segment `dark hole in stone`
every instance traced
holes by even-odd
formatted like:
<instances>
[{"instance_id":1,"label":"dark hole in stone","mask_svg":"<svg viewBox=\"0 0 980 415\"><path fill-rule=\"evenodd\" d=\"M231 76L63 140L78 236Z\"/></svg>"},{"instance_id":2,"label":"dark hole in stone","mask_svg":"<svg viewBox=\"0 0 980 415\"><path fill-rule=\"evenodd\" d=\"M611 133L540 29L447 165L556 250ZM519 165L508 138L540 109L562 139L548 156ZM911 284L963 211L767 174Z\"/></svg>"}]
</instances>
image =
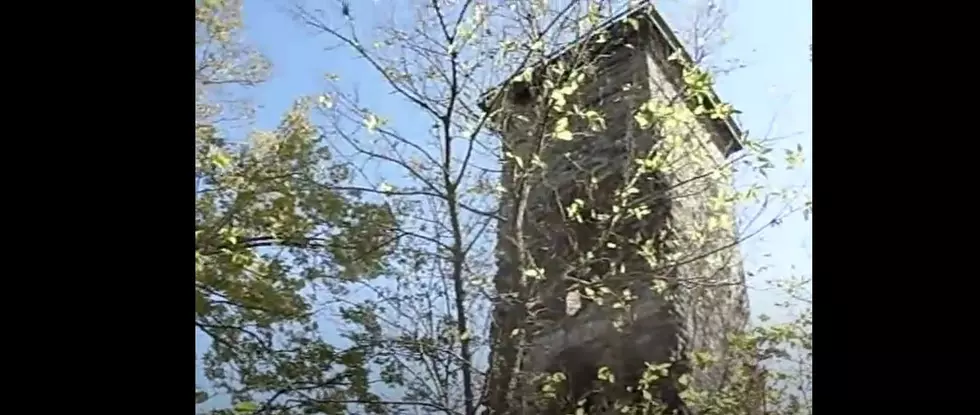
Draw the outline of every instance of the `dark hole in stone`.
<instances>
[{"instance_id":1,"label":"dark hole in stone","mask_svg":"<svg viewBox=\"0 0 980 415\"><path fill-rule=\"evenodd\" d=\"M517 105L527 105L533 100L533 92L530 86L527 82L519 81L512 84L511 89L511 95L510 97L512 102Z\"/></svg>"}]
</instances>

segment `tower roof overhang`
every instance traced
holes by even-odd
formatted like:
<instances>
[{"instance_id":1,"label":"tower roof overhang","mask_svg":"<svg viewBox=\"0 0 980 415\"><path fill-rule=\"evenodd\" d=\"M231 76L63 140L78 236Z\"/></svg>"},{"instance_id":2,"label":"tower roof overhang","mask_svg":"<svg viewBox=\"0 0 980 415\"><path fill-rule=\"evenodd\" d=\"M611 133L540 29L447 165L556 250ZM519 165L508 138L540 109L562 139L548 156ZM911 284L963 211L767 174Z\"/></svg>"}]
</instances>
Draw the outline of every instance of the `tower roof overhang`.
<instances>
[{"instance_id":1,"label":"tower roof overhang","mask_svg":"<svg viewBox=\"0 0 980 415\"><path fill-rule=\"evenodd\" d=\"M608 19L605 23L594 28L590 33L579 38L534 65L533 71L542 70L558 60L568 59L577 46L594 44L600 33L606 33L610 41L603 42L605 51L609 51L609 47L626 47L630 38L638 33L648 33L653 36L651 40L666 47L667 55L679 54L685 62L694 62L690 55L653 5L649 4L625 11ZM741 150L743 133L734 118L730 116L712 119L707 117L702 117L704 122L712 127L716 133L721 135L722 141L726 143L724 153L726 157ZM509 83L523 72L523 68L500 85L483 94L478 104L483 111L489 111L496 92ZM682 64L678 62L668 62L665 64L674 66L673 70L666 70L668 78L675 88L679 90L685 86L682 77ZM713 88L707 93L710 105L717 105L721 102ZM636 22L639 26L638 30L632 30L631 22Z\"/></svg>"}]
</instances>

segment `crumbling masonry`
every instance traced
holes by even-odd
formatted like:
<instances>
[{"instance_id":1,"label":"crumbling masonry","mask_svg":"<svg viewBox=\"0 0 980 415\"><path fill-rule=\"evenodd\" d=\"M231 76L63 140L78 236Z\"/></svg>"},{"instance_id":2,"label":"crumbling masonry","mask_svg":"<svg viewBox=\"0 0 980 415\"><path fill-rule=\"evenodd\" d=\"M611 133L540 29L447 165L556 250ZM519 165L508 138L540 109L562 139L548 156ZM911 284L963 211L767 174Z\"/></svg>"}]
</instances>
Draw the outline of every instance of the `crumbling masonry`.
<instances>
[{"instance_id":1,"label":"crumbling masonry","mask_svg":"<svg viewBox=\"0 0 980 415\"><path fill-rule=\"evenodd\" d=\"M625 240L602 239L595 221L574 222L566 218L567 208L576 199L588 200L592 208L608 211L628 172L636 170L634 160L660 140L651 128L641 129L634 117L642 104L652 99L670 103L682 89L681 68L670 56L688 57L657 11L647 7L612 20L593 36L580 41L550 61L574 65L573 59L589 58L594 70L578 89L575 103L605 115L606 129L599 134L573 122L574 140L552 140L539 157L547 172L528 178L526 213L521 221L512 196L503 198L505 223L500 225L498 291L503 297L495 312L497 372L491 382L490 406L498 413L540 413L527 407L528 390L506 396L500 390L532 387L531 375L562 370L567 376L567 389L580 392L592 388L600 367L610 367L621 385L637 381L647 362L668 362L685 358L692 349L722 354L726 345L725 334L746 324L748 309L738 254L734 248L734 225L707 231L711 198L731 186L730 179L704 175L740 149L738 128L730 118L700 119L685 140L708 157L693 157L664 169L637 185L653 212L639 220L621 222L614 235L639 235L655 242L665 265L655 269ZM543 115L534 98L542 89L533 77L530 82L508 82L493 107L500 111L492 119L512 155L532 163L536 123ZM628 307L613 308L614 296L602 307L580 294L586 285L574 283L612 275L602 283L617 295L626 288L635 298ZM693 374L694 384L708 388L722 381L725 361ZM522 193L514 179L515 163L512 157L504 163L503 185L508 194ZM573 265L587 251L613 261L595 261L585 269ZM676 389L665 383L660 399L677 400ZM521 270L522 262L543 270L543 277ZM623 268L626 273L614 273L609 264Z\"/></svg>"}]
</instances>

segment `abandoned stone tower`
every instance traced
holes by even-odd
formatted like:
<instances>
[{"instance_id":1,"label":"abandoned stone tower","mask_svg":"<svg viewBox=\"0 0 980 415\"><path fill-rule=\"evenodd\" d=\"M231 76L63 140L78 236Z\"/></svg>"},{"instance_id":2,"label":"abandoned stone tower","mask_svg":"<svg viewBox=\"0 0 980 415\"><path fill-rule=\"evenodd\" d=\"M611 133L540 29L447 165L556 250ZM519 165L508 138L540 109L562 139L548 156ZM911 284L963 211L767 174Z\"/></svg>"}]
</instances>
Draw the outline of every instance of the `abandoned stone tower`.
<instances>
[{"instance_id":1,"label":"abandoned stone tower","mask_svg":"<svg viewBox=\"0 0 980 415\"><path fill-rule=\"evenodd\" d=\"M487 403L499 413L539 413L525 400L534 384L533 374L561 371L566 374L566 396L577 397L594 389L598 369L610 368L620 385L637 381L646 363L683 362L690 350L724 353L726 332L745 325L748 313L739 256L734 247L734 220L710 223L714 201L731 186L729 175L713 174L739 146L740 131L731 118L698 116L682 105L692 122L678 149L686 154L635 181L638 159L665 138L634 118L646 102L683 102L683 69L675 57L690 59L659 14L650 5L611 20L593 34L502 86L483 107L494 112L492 123L503 139L506 154L501 185L506 189L498 246L499 269L496 284L502 300L495 309L494 369ZM580 81L564 106L597 111L605 120L603 129L591 128L576 118L567 123L574 138L552 139L555 121L547 115L556 102L538 98L562 80L548 78L550 72L569 74ZM595 212L610 214L628 186L650 208L648 214L618 221L596 219ZM693 382L705 388L721 382L725 361L693 373ZM662 400L677 400L676 388L666 381L660 388ZM583 221L571 220L569 205L579 204ZM710 91L703 105L709 108L718 102ZM533 164L541 167L528 174L526 166ZM641 245L651 249L644 256Z\"/></svg>"}]
</instances>

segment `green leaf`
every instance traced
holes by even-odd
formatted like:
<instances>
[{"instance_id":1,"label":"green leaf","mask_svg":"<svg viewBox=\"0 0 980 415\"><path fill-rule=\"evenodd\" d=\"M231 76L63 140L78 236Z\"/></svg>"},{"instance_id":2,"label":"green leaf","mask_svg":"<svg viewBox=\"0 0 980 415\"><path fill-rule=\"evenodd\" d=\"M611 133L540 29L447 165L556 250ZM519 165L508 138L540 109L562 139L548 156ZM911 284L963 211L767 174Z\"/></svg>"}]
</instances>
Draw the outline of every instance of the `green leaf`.
<instances>
[{"instance_id":1,"label":"green leaf","mask_svg":"<svg viewBox=\"0 0 980 415\"><path fill-rule=\"evenodd\" d=\"M637 19L633 18L629 18L628 17L627 22L634 30L639 30L639 22Z\"/></svg>"},{"instance_id":2,"label":"green leaf","mask_svg":"<svg viewBox=\"0 0 980 415\"><path fill-rule=\"evenodd\" d=\"M651 127L652 123L649 114L642 110L634 115L634 119L638 124L641 129L645 130Z\"/></svg>"},{"instance_id":3,"label":"green leaf","mask_svg":"<svg viewBox=\"0 0 980 415\"><path fill-rule=\"evenodd\" d=\"M322 107L326 109L329 109L333 107L333 102L332 98L328 95L324 94L325 95L320 95L318 98L318 104Z\"/></svg>"},{"instance_id":4,"label":"green leaf","mask_svg":"<svg viewBox=\"0 0 980 415\"><path fill-rule=\"evenodd\" d=\"M569 121L568 117L562 117L556 121L554 136L557 139L564 141L569 141L573 139L573 135L571 131L568 130L569 126Z\"/></svg>"},{"instance_id":5,"label":"green leaf","mask_svg":"<svg viewBox=\"0 0 980 415\"><path fill-rule=\"evenodd\" d=\"M258 405L256 403L249 401L244 402L240 402L234 406L234 411L237 413L248 414L253 413L259 409Z\"/></svg>"},{"instance_id":6,"label":"green leaf","mask_svg":"<svg viewBox=\"0 0 980 415\"><path fill-rule=\"evenodd\" d=\"M373 133L377 131L378 128L380 128L384 121L379 117L373 114L368 114L365 118L364 123L369 132Z\"/></svg>"},{"instance_id":7,"label":"green leaf","mask_svg":"<svg viewBox=\"0 0 980 415\"><path fill-rule=\"evenodd\" d=\"M231 163L230 157L222 151L218 150L220 151L216 151L212 158L212 161L214 165L222 169L225 169L229 167Z\"/></svg>"},{"instance_id":8,"label":"green leaf","mask_svg":"<svg viewBox=\"0 0 980 415\"><path fill-rule=\"evenodd\" d=\"M605 366L598 369L597 378L600 380L606 381L610 383L615 383L615 377L610 368Z\"/></svg>"}]
</instances>

